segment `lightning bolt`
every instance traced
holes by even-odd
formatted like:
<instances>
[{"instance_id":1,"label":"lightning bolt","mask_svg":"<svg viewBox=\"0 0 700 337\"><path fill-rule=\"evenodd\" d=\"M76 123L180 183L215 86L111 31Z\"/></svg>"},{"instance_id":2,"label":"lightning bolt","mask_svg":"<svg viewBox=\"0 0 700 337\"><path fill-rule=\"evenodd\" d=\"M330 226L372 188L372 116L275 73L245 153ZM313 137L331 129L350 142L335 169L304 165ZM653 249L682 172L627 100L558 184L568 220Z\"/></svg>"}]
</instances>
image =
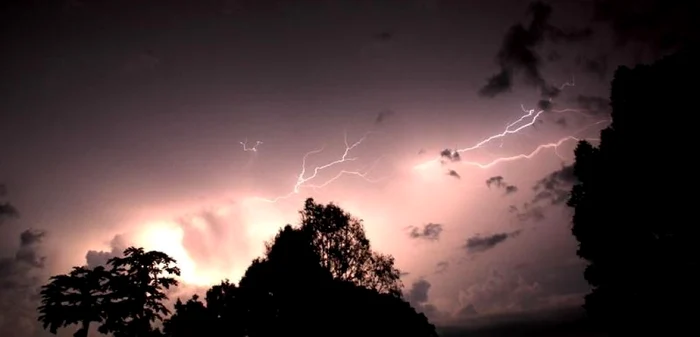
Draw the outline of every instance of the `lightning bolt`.
<instances>
[{"instance_id":1,"label":"lightning bolt","mask_svg":"<svg viewBox=\"0 0 700 337\"><path fill-rule=\"evenodd\" d=\"M501 132L490 136L470 146L453 150L449 149L432 159L414 166L413 170L423 170L432 165L442 163L443 158L448 157L454 161L459 160L464 164L485 169L489 168L500 163L524 159L530 159L546 149L554 149L555 154L559 157L563 158L557 151L558 147L569 141L583 140L574 136L593 126L610 121L610 119L600 120L583 128L572 135L551 143L542 144L536 147L532 152L508 157L501 157L486 163L482 163L470 161L461 161L462 154L479 149L483 149L486 145L497 140L502 140L509 135L518 133L534 125L546 110L527 109L521 104L521 108L524 114L516 120L506 125L505 129ZM564 113L577 113L590 116L585 110L568 108L559 110L551 110L551 112L563 114ZM575 85L573 81L562 84L558 90L562 90L566 87Z\"/></svg>"},{"instance_id":2,"label":"lightning bolt","mask_svg":"<svg viewBox=\"0 0 700 337\"><path fill-rule=\"evenodd\" d=\"M255 145L251 147L248 147L248 143L247 138L245 141L239 142L242 146L243 147L243 151L248 152L257 152L258 150L258 146L264 143L261 141L256 141Z\"/></svg>"},{"instance_id":3,"label":"lightning bolt","mask_svg":"<svg viewBox=\"0 0 700 337\"><path fill-rule=\"evenodd\" d=\"M310 182L316 179L320 172L330 168L344 163L356 161L359 158L350 156L351 151L360 145L366 140L370 133L368 132L358 140L351 144L348 140L347 133L344 133L344 138L345 150L339 158L323 165L313 167L313 169L308 169L307 161L310 156L323 152L324 147L307 152L302 158L300 172L297 176L296 182L290 192L284 195L271 199L256 197L255 199L267 202L274 203L282 199L285 199L300 193L301 189L306 188L310 188L316 190L325 187L344 176L350 175L359 177L368 182L373 183L378 182L386 178L376 179L370 179L368 176L382 157L378 158L374 163L364 170L348 170L344 169L340 171L334 176L324 181L314 184Z\"/></svg>"}]
</instances>

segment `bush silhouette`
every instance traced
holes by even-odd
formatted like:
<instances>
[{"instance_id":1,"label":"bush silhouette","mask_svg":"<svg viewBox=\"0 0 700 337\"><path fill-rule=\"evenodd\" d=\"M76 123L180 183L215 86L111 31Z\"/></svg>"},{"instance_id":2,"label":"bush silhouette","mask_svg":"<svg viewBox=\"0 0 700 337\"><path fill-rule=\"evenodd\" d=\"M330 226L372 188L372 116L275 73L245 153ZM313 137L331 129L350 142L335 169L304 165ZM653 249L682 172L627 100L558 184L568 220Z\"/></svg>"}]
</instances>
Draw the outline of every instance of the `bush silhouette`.
<instances>
[{"instance_id":1,"label":"bush silhouette","mask_svg":"<svg viewBox=\"0 0 700 337\"><path fill-rule=\"evenodd\" d=\"M693 206L688 198L678 198L679 186L673 179L690 176L694 170L682 165L669 165L669 161L696 152L687 146L695 134L690 123L678 123L671 113L696 112L696 86L690 85L700 74L697 49L690 48L650 65L637 66L633 69L621 67L616 71L611 93L612 125L601 132L600 144L597 148L586 142L579 143L575 151L576 160L574 170L578 183L573 187L568 204L574 209L572 233L579 242L578 255L590 262L584 276L594 289L585 299L585 307L590 316L616 335L630 335L648 333L668 335L689 329L688 324L697 313L698 283L695 241L699 233L698 227L691 223ZM653 153L652 143L662 150ZM668 135L657 137L656 132Z\"/></svg>"}]
</instances>

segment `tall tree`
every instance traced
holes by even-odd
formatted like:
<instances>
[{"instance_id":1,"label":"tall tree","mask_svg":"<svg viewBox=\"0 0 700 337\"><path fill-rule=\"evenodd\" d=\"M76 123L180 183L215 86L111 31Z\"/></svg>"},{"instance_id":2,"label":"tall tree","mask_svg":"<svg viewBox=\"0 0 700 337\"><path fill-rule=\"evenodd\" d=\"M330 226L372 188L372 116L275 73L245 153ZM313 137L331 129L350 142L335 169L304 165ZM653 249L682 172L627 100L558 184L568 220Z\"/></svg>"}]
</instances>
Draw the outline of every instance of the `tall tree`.
<instances>
[{"instance_id":1,"label":"tall tree","mask_svg":"<svg viewBox=\"0 0 700 337\"><path fill-rule=\"evenodd\" d=\"M696 303L700 298L695 241L700 233L697 226L688 220L695 216L693 198L682 198L682 189L668 179L691 176L695 172L691 165L669 165L665 158L681 158L695 151L686 145L692 142L693 124L677 123L670 117L661 117L660 113L682 113L695 106L696 88L687 84L700 76L698 49L687 49L675 55L667 57L650 66L620 67L616 72L611 91L612 125L601 132L600 146L596 147L583 141L576 147L574 173L579 182L573 187L568 204L575 209L572 232L579 242L578 255L590 262L583 275L594 289L585 299L585 307L589 315L617 335L651 334L682 335L697 314ZM671 136L668 140L655 138L654 130L663 130ZM656 141L665 151L652 154L649 149ZM694 189L694 182L684 183L684 189Z\"/></svg>"},{"instance_id":2,"label":"tall tree","mask_svg":"<svg viewBox=\"0 0 700 337\"><path fill-rule=\"evenodd\" d=\"M162 302L168 299L165 290L178 285L178 281L171 276L180 276L180 271L174 259L164 253L156 251L146 251L142 248L129 247L124 252L124 256L112 258L108 262L111 267L112 276L108 284L111 294L111 300L108 304L108 314L105 324L98 329L103 333L111 333L116 337L130 337L155 336L159 331L151 326L153 322L162 320L164 316L169 315L169 311Z\"/></svg>"},{"instance_id":3,"label":"tall tree","mask_svg":"<svg viewBox=\"0 0 700 337\"><path fill-rule=\"evenodd\" d=\"M94 269L88 269L84 267L75 267L69 274L52 276L49 283L43 286L41 292L41 304L38 309L39 313L38 320L42 323L43 327L56 335L58 329L72 325L80 325L79 329L73 336L78 337L87 337L90 325L92 322L101 323L105 317L105 305L109 295L106 284L109 279L109 274L102 266Z\"/></svg>"},{"instance_id":4,"label":"tall tree","mask_svg":"<svg viewBox=\"0 0 700 337\"><path fill-rule=\"evenodd\" d=\"M371 248L370 242L366 236L362 222L332 203L327 205L319 204L310 198L305 201L304 209L300 212L302 217L300 229L312 238L312 245L316 253L320 256L322 265L330 271L334 278L346 281L384 293L388 293L400 297L402 287L399 270L394 267L394 258L389 255L385 255L375 252Z\"/></svg>"},{"instance_id":5,"label":"tall tree","mask_svg":"<svg viewBox=\"0 0 700 337\"><path fill-rule=\"evenodd\" d=\"M344 254L372 253L361 226L354 227L353 238L362 238L367 241L361 248L334 250L335 245L341 246L354 244L353 240L343 240L341 235L328 240L313 234L313 229L331 228L337 224L321 224L322 218L318 216L311 219L315 223L304 222L297 228L287 225L279 231L272 241L267 243L265 255L252 261L237 287L226 282L207 291L206 306L195 297L186 303L179 302L174 315L164 323L166 336L173 337L196 337L207 334L214 325L218 334L235 337L262 337L286 335L322 336L395 335L399 336L436 337L435 328L423 314L419 314L403 299L378 287L368 287L350 277L343 279L336 268L334 274L329 266L340 266L362 260ZM198 320L205 323L198 325L199 329L186 328L185 325ZM346 214L339 208L333 205L331 215ZM346 224L340 223L338 233L342 233L350 218L345 216ZM315 205L311 199L306 203L307 208ZM326 243L326 247L318 247L319 243ZM363 262L369 264L374 262L368 259ZM332 229L325 234L335 234ZM324 259L333 258L333 263Z\"/></svg>"}]
</instances>

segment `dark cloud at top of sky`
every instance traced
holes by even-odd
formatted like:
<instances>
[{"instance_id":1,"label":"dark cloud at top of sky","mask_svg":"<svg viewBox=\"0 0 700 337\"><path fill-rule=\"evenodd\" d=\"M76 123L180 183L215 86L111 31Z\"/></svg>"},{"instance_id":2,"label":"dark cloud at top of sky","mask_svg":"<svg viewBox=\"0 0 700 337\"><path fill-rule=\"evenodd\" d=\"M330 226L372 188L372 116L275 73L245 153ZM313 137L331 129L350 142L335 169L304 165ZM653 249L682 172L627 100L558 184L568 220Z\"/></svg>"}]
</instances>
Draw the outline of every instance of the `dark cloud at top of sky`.
<instances>
[{"instance_id":1,"label":"dark cloud at top of sky","mask_svg":"<svg viewBox=\"0 0 700 337\"><path fill-rule=\"evenodd\" d=\"M484 236L478 235L468 238L464 246L468 253L478 253L483 252L489 250L511 238L515 237L519 235L521 231L517 230L512 232L505 232Z\"/></svg>"},{"instance_id":2,"label":"dark cloud at top of sky","mask_svg":"<svg viewBox=\"0 0 700 337\"><path fill-rule=\"evenodd\" d=\"M540 69L543 60L536 50L546 41L557 42L564 41L568 42L584 40L590 37L592 32L588 29L568 32L549 24L553 8L549 5L538 1L530 4L529 11L531 15L531 21L527 27L519 23L512 26L506 34L496 58L499 68L498 72L488 79L487 84L479 90L481 96L492 97L510 91L513 85L513 77L517 74L521 74L528 84L540 89L542 96L546 98L558 96L559 90L544 79Z\"/></svg>"},{"instance_id":3,"label":"dark cloud at top of sky","mask_svg":"<svg viewBox=\"0 0 700 337\"><path fill-rule=\"evenodd\" d=\"M631 42L640 43L654 52L663 52L675 50L683 46L698 42L700 34L700 8L697 1L673 0L599 0L594 2L595 6L595 13L594 20L607 23L614 33L617 45L624 48Z\"/></svg>"},{"instance_id":4,"label":"dark cloud at top of sky","mask_svg":"<svg viewBox=\"0 0 700 337\"><path fill-rule=\"evenodd\" d=\"M433 223L428 223L421 228L412 226L410 231L409 236L414 239L423 239L433 241L439 240L441 234L443 230L443 226L441 224Z\"/></svg>"}]
</instances>

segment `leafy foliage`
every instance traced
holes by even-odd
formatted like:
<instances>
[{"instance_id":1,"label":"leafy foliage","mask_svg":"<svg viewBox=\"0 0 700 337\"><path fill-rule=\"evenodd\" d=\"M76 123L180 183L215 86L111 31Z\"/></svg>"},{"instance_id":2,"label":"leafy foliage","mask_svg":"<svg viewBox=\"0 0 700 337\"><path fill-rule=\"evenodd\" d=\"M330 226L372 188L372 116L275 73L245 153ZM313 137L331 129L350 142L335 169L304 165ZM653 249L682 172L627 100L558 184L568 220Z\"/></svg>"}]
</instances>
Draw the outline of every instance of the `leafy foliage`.
<instances>
[{"instance_id":1,"label":"leafy foliage","mask_svg":"<svg viewBox=\"0 0 700 337\"><path fill-rule=\"evenodd\" d=\"M150 326L155 320L160 320L169 313L162 302L168 298L163 290L177 285L177 281L168 275L179 275L179 269L174 266L175 261L166 254L155 251L146 252L141 248L129 247L124 252L124 257L110 259L107 264L112 267L108 270L101 266L91 269L76 266L69 274L52 276L47 284L43 286L41 291L42 303L38 310L40 315L38 319L49 332L56 334L59 328L79 324L81 328L75 333L76 337L86 337L90 324L94 322L99 324L98 330L103 333L113 333L114 337L127 336L150 336L159 332Z\"/></svg>"},{"instance_id":2,"label":"leafy foliage","mask_svg":"<svg viewBox=\"0 0 700 337\"><path fill-rule=\"evenodd\" d=\"M164 253L156 251L145 252L142 248L129 247L124 252L124 257L114 257L107 262L112 266L113 277L109 283L111 300L108 304L109 314L105 323L98 330L103 333L113 333L115 337L125 337L148 336L154 333L151 324L157 320L162 320L165 315L169 315L169 311L162 302L168 298L164 291L178 284L177 280L168 275L180 275L180 270L175 265L175 260Z\"/></svg>"},{"instance_id":3,"label":"leafy foliage","mask_svg":"<svg viewBox=\"0 0 700 337\"><path fill-rule=\"evenodd\" d=\"M600 146L596 147L587 142L580 142L575 151L574 173L579 182L573 187L568 205L574 208L572 233L579 242L578 255L590 262L583 275L594 290L585 298L585 307L589 314L611 331L620 335L650 334L681 335L685 333L683 326L693 319L687 306L700 300L697 284L700 280L695 271L698 265L694 249L699 232L697 227L688 222L694 207L689 198L673 197L679 193L671 178L689 176L694 172L682 166L669 166L665 160L649 153L649 141L657 141L648 133L654 129L665 129L677 136L672 147L666 147L663 156L682 158L690 149L683 148L683 138L693 132L676 123L670 125L671 118L659 117L659 113L685 111L695 104L693 87L685 84L700 74L698 51L689 49L648 66L639 66L633 69L622 67L617 70L611 91L612 125L601 132Z\"/></svg>"},{"instance_id":4,"label":"leafy foliage","mask_svg":"<svg viewBox=\"0 0 700 337\"><path fill-rule=\"evenodd\" d=\"M400 271L394 267L394 257L387 255L383 255L373 251L367 238L361 221L353 217L334 204L322 205L310 198L305 201L305 208L301 211L302 219L301 230L312 237L312 246L321 259L322 265L330 271L334 278L351 282L357 285L376 290L382 293L388 293L400 297L402 285L400 281Z\"/></svg>"},{"instance_id":5,"label":"leafy foliage","mask_svg":"<svg viewBox=\"0 0 700 337\"><path fill-rule=\"evenodd\" d=\"M42 299L38 319L43 325L44 329L48 329L52 333L57 333L57 329L76 324L80 324L80 329L76 332L75 337L86 337L91 322L102 322L105 316L105 303L110 300L106 285L110 275L102 266L94 269L88 269L84 267L75 267L68 275L57 275L50 278L50 282L42 287L40 294Z\"/></svg>"},{"instance_id":6,"label":"leafy foliage","mask_svg":"<svg viewBox=\"0 0 700 337\"><path fill-rule=\"evenodd\" d=\"M67 325L82 324L81 330L86 332L91 322L99 323L98 332L119 337L193 337L222 335L234 337L262 337L286 335L324 336L393 335L424 337L436 337L435 328L424 315L416 312L400 295L399 271L393 266L393 258L373 252L360 222L334 205L318 205L308 198L302 216L302 224L297 229L287 224L266 246L266 253L252 262L237 286L226 280L208 290L203 300L197 295L186 301L176 300L174 313L166 319L170 313L163 303L168 299L164 291L178 284L173 277L180 274L174 260L164 253L131 247L124 251L124 256L108 260L109 272L103 268L89 269L77 267L72 274L54 276L43 292L44 304L39 310L45 327L52 333ZM163 321L163 333L152 326L156 321Z\"/></svg>"}]
</instances>

